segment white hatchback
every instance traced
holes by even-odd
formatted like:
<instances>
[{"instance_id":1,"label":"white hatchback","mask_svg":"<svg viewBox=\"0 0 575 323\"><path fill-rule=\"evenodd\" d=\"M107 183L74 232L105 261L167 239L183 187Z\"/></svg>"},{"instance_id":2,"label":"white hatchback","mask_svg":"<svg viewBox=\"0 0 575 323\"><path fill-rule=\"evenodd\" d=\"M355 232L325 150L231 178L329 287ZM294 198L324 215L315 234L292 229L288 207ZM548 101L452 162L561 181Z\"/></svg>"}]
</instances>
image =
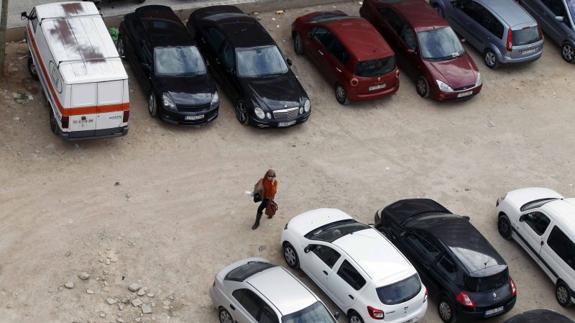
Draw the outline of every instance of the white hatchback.
<instances>
[{"instance_id":1,"label":"white hatchback","mask_svg":"<svg viewBox=\"0 0 575 323\"><path fill-rule=\"evenodd\" d=\"M220 323L336 323L336 321L319 298L283 267L274 265L261 258L249 258L234 263L226 267L217 274L210 292L213 303L217 310Z\"/></svg>"},{"instance_id":2,"label":"white hatchback","mask_svg":"<svg viewBox=\"0 0 575 323\"><path fill-rule=\"evenodd\" d=\"M498 231L504 238L516 241L534 260L554 283L556 287L556 297L561 306L568 306L575 302L575 198L566 198L552 190L544 188L524 188L509 192L497 201L496 205L498 214Z\"/></svg>"},{"instance_id":3,"label":"white hatchback","mask_svg":"<svg viewBox=\"0 0 575 323\"><path fill-rule=\"evenodd\" d=\"M346 213L336 209L317 209L300 214L289 221L282 234L282 242L285 260L290 267L301 269L317 284L348 317L351 323L374 322L392 322L396 323L415 322L423 318L427 308L427 291L414 267L393 244L386 239L381 233L369 226L358 222Z\"/></svg>"}]
</instances>

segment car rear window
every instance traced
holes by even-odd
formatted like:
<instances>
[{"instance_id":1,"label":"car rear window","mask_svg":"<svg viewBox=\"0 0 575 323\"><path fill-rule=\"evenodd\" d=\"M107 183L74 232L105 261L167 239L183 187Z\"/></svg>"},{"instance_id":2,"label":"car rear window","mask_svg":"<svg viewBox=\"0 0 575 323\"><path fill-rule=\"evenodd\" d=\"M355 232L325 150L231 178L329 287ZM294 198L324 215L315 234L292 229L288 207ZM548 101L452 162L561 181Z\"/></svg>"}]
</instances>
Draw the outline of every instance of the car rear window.
<instances>
[{"instance_id":1,"label":"car rear window","mask_svg":"<svg viewBox=\"0 0 575 323\"><path fill-rule=\"evenodd\" d=\"M518 30L512 30L512 42L513 46L518 46L525 45L539 41L541 38L538 27L536 26L529 27Z\"/></svg>"},{"instance_id":2,"label":"car rear window","mask_svg":"<svg viewBox=\"0 0 575 323\"><path fill-rule=\"evenodd\" d=\"M394 56L392 56L387 58L358 62L356 68L355 75L362 77L370 77L381 76L390 72L394 70L396 66L396 61Z\"/></svg>"},{"instance_id":3,"label":"car rear window","mask_svg":"<svg viewBox=\"0 0 575 323\"><path fill-rule=\"evenodd\" d=\"M318 228L306 234L305 237L308 239L328 242L332 242L346 235L355 233L355 232L371 228L367 225L358 222L352 219L348 219L331 223Z\"/></svg>"},{"instance_id":4,"label":"car rear window","mask_svg":"<svg viewBox=\"0 0 575 323\"><path fill-rule=\"evenodd\" d=\"M381 302L384 304L389 305L399 304L411 299L416 296L421 291L422 285L419 278L416 273L408 278L393 284L377 288L377 293Z\"/></svg>"},{"instance_id":5,"label":"car rear window","mask_svg":"<svg viewBox=\"0 0 575 323\"><path fill-rule=\"evenodd\" d=\"M227 280L237 281L240 282L257 273L265 270L269 268L274 267L272 264L258 261L251 261L234 269L227 274L225 278Z\"/></svg>"},{"instance_id":6,"label":"car rear window","mask_svg":"<svg viewBox=\"0 0 575 323\"><path fill-rule=\"evenodd\" d=\"M509 276L508 269L507 269L494 275L485 277L471 277L466 275L464 279L465 286L466 290L473 292L482 292L494 290L499 288L509 283Z\"/></svg>"}]
</instances>

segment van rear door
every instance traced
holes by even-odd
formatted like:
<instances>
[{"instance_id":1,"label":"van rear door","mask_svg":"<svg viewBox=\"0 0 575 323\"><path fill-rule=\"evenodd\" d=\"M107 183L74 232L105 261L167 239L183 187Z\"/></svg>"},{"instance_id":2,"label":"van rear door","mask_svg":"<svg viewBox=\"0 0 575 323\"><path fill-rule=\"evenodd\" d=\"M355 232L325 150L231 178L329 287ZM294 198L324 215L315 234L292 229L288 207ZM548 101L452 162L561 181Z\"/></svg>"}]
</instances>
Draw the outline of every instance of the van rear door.
<instances>
[{"instance_id":1,"label":"van rear door","mask_svg":"<svg viewBox=\"0 0 575 323\"><path fill-rule=\"evenodd\" d=\"M81 84L73 84L71 87L71 103L70 108L65 109L70 112L69 123L69 128L70 132L84 131L95 131L97 123L95 111L94 111L97 104L97 83L83 83Z\"/></svg>"},{"instance_id":2,"label":"van rear door","mask_svg":"<svg viewBox=\"0 0 575 323\"><path fill-rule=\"evenodd\" d=\"M123 112L124 90L124 84L125 80L116 80L112 81L98 82L98 113L96 123L96 129L108 129L121 127L123 123Z\"/></svg>"}]
</instances>

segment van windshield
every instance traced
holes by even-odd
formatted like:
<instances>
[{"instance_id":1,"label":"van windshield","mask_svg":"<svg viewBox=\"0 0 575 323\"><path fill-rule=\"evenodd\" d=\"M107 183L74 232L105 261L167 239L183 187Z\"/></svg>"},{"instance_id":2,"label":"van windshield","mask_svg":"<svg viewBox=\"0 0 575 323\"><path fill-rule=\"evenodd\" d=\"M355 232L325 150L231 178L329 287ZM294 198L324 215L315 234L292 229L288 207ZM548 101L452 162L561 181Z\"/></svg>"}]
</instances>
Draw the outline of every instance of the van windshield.
<instances>
[{"instance_id":1,"label":"van windshield","mask_svg":"<svg viewBox=\"0 0 575 323\"><path fill-rule=\"evenodd\" d=\"M529 27L519 30L512 30L512 42L513 46L518 46L530 44L539 41L541 37L539 30L537 26L533 26Z\"/></svg>"},{"instance_id":2,"label":"van windshield","mask_svg":"<svg viewBox=\"0 0 575 323\"><path fill-rule=\"evenodd\" d=\"M381 302L387 305L393 305L402 303L407 301L411 299L416 296L421 291L422 285L419 278L416 273L408 278L393 284L377 288L377 293Z\"/></svg>"},{"instance_id":3,"label":"van windshield","mask_svg":"<svg viewBox=\"0 0 575 323\"><path fill-rule=\"evenodd\" d=\"M154 49L154 54L155 74L159 76L173 76L177 77L188 76L204 75L207 73L205 64L201 55L196 46L187 46L185 47L159 47Z\"/></svg>"},{"instance_id":4,"label":"van windshield","mask_svg":"<svg viewBox=\"0 0 575 323\"><path fill-rule=\"evenodd\" d=\"M421 51L421 55L423 59L434 60L438 61L451 59L460 56L464 54L464 49L454 31L449 27L445 27L436 29L419 32L418 35Z\"/></svg>"},{"instance_id":5,"label":"van windshield","mask_svg":"<svg viewBox=\"0 0 575 323\"><path fill-rule=\"evenodd\" d=\"M358 62L356 68L355 75L362 77L370 77L381 76L386 74L394 70L396 66L395 59L396 57L392 56L387 58Z\"/></svg>"},{"instance_id":6,"label":"van windshield","mask_svg":"<svg viewBox=\"0 0 575 323\"><path fill-rule=\"evenodd\" d=\"M464 279L465 289L472 292L482 292L494 290L499 288L509 283L509 274L508 269L506 269L494 275L485 277L471 277L466 275Z\"/></svg>"}]
</instances>

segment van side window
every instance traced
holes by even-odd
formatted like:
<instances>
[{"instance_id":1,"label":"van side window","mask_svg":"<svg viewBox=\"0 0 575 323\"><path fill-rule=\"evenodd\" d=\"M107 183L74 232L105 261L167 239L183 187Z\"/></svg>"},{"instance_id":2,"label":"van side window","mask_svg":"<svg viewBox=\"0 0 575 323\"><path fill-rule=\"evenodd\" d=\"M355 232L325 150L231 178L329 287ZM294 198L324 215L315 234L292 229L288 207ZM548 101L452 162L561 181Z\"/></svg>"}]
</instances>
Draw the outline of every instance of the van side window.
<instances>
[{"instance_id":1,"label":"van side window","mask_svg":"<svg viewBox=\"0 0 575 323\"><path fill-rule=\"evenodd\" d=\"M345 260L340 267L337 273L339 276L353 288L357 290L361 289L366 283L366 281L356 269L346 260Z\"/></svg>"},{"instance_id":2,"label":"van side window","mask_svg":"<svg viewBox=\"0 0 575 323\"><path fill-rule=\"evenodd\" d=\"M503 37L504 29L503 25L494 15L481 5L477 3L472 1L462 2L462 6L461 9L470 17L482 26L500 39Z\"/></svg>"},{"instance_id":3,"label":"van side window","mask_svg":"<svg viewBox=\"0 0 575 323\"><path fill-rule=\"evenodd\" d=\"M35 33L38 25L38 20L35 8L30 12L30 14L28 16L32 24L32 26Z\"/></svg>"},{"instance_id":4,"label":"van side window","mask_svg":"<svg viewBox=\"0 0 575 323\"><path fill-rule=\"evenodd\" d=\"M550 223L550 219L547 216L540 212L531 212L533 213L526 214L524 217L524 221L536 234L540 236L545 232L548 227Z\"/></svg>"},{"instance_id":5,"label":"van side window","mask_svg":"<svg viewBox=\"0 0 575 323\"><path fill-rule=\"evenodd\" d=\"M566 263L575 271L575 243L568 238L559 228L555 226L552 231L547 241L548 246Z\"/></svg>"}]
</instances>

